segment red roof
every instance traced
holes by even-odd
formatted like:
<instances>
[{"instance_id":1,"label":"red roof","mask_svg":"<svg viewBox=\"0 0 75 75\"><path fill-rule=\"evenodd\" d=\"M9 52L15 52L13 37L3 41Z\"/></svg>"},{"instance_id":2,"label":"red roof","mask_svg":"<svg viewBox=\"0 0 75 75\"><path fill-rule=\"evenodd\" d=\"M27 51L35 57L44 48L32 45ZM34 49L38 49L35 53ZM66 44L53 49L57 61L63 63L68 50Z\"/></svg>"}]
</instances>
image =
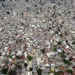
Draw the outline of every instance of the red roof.
<instances>
[{"instance_id":1,"label":"red roof","mask_svg":"<svg viewBox=\"0 0 75 75\"><path fill-rule=\"evenodd\" d=\"M75 75L75 73L71 74L74 75Z\"/></svg>"},{"instance_id":2,"label":"red roof","mask_svg":"<svg viewBox=\"0 0 75 75\"><path fill-rule=\"evenodd\" d=\"M63 75L65 74L61 74L59 75Z\"/></svg>"},{"instance_id":3,"label":"red roof","mask_svg":"<svg viewBox=\"0 0 75 75\"><path fill-rule=\"evenodd\" d=\"M8 48L7 51L10 52L11 52L11 48Z\"/></svg>"},{"instance_id":4,"label":"red roof","mask_svg":"<svg viewBox=\"0 0 75 75\"><path fill-rule=\"evenodd\" d=\"M75 58L72 59L75 61Z\"/></svg>"},{"instance_id":5,"label":"red roof","mask_svg":"<svg viewBox=\"0 0 75 75\"><path fill-rule=\"evenodd\" d=\"M74 69L75 69L75 66L71 67Z\"/></svg>"},{"instance_id":6,"label":"red roof","mask_svg":"<svg viewBox=\"0 0 75 75\"><path fill-rule=\"evenodd\" d=\"M71 75L75 75L75 71L74 73Z\"/></svg>"},{"instance_id":7,"label":"red roof","mask_svg":"<svg viewBox=\"0 0 75 75\"><path fill-rule=\"evenodd\" d=\"M68 72L64 72L64 75L69 75L69 73Z\"/></svg>"}]
</instances>

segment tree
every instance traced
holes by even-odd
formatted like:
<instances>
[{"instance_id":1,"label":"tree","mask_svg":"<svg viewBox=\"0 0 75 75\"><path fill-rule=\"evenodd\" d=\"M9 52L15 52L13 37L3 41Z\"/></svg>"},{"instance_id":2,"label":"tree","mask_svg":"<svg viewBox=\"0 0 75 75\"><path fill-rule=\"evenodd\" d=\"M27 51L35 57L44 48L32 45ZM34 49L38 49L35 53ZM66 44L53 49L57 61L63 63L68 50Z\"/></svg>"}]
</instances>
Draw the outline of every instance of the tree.
<instances>
[{"instance_id":1,"label":"tree","mask_svg":"<svg viewBox=\"0 0 75 75\"><path fill-rule=\"evenodd\" d=\"M42 70L39 68L37 71L38 75L42 75Z\"/></svg>"},{"instance_id":2,"label":"tree","mask_svg":"<svg viewBox=\"0 0 75 75\"><path fill-rule=\"evenodd\" d=\"M19 68L17 69L22 69L22 66L20 65L16 66Z\"/></svg>"},{"instance_id":3,"label":"tree","mask_svg":"<svg viewBox=\"0 0 75 75\"><path fill-rule=\"evenodd\" d=\"M64 59L66 56L63 51L60 55L60 57Z\"/></svg>"},{"instance_id":4,"label":"tree","mask_svg":"<svg viewBox=\"0 0 75 75\"><path fill-rule=\"evenodd\" d=\"M59 72L54 72L54 75L58 75L63 74L63 71L57 71Z\"/></svg>"},{"instance_id":5,"label":"tree","mask_svg":"<svg viewBox=\"0 0 75 75\"><path fill-rule=\"evenodd\" d=\"M4 0L0 0L0 2L6 1Z\"/></svg>"},{"instance_id":6,"label":"tree","mask_svg":"<svg viewBox=\"0 0 75 75\"><path fill-rule=\"evenodd\" d=\"M29 0L26 0L27 3Z\"/></svg>"},{"instance_id":7,"label":"tree","mask_svg":"<svg viewBox=\"0 0 75 75\"><path fill-rule=\"evenodd\" d=\"M75 41L74 41L71 43L75 45Z\"/></svg>"},{"instance_id":8,"label":"tree","mask_svg":"<svg viewBox=\"0 0 75 75\"><path fill-rule=\"evenodd\" d=\"M20 58L22 57L17 55L16 57L18 60L22 59Z\"/></svg>"},{"instance_id":9,"label":"tree","mask_svg":"<svg viewBox=\"0 0 75 75\"><path fill-rule=\"evenodd\" d=\"M74 72L70 69L66 70L68 73L72 74Z\"/></svg>"},{"instance_id":10,"label":"tree","mask_svg":"<svg viewBox=\"0 0 75 75\"><path fill-rule=\"evenodd\" d=\"M54 47L54 51L57 51L57 49L58 48Z\"/></svg>"},{"instance_id":11,"label":"tree","mask_svg":"<svg viewBox=\"0 0 75 75\"><path fill-rule=\"evenodd\" d=\"M58 45L61 45L62 44L60 40L58 43Z\"/></svg>"},{"instance_id":12,"label":"tree","mask_svg":"<svg viewBox=\"0 0 75 75\"><path fill-rule=\"evenodd\" d=\"M69 60L63 59L63 62L66 64L70 65L71 63Z\"/></svg>"},{"instance_id":13,"label":"tree","mask_svg":"<svg viewBox=\"0 0 75 75\"><path fill-rule=\"evenodd\" d=\"M28 61L31 61L33 59L29 54L28 57Z\"/></svg>"},{"instance_id":14,"label":"tree","mask_svg":"<svg viewBox=\"0 0 75 75\"><path fill-rule=\"evenodd\" d=\"M17 74L16 70L10 70L8 73L8 75L17 75Z\"/></svg>"},{"instance_id":15,"label":"tree","mask_svg":"<svg viewBox=\"0 0 75 75\"><path fill-rule=\"evenodd\" d=\"M51 28L50 26L48 29L48 32Z\"/></svg>"},{"instance_id":16,"label":"tree","mask_svg":"<svg viewBox=\"0 0 75 75\"><path fill-rule=\"evenodd\" d=\"M62 33L60 35L62 38Z\"/></svg>"},{"instance_id":17,"label":"tree","mask_svg":"<svg viewBox=\"0 0 75 75\"><path fill-rule=\"evenodd\" d=\"M54 75L59 75L59 73L54 73Z\"/></svg>"},{"instance_id":18,"label":"tree","mask_svg":"<svg viewBox=\"0 0 75 75\"><path fill-rule=\"evenodd\" d=\"M65 54L65 52L66 51L62 50L62 53Z\"/></svg>"},{"instance_id":19,"label":"tree","mask_svg":"<svg viewBox=\"0 0 75 75\"><path fill-rule=\"evenodd\" d=\"M72 58L70 56L69 61L72 61Z\"/></svg>"},{"instance_id":20,"label":"tree","mask_svg":"<svg viewBox=\"0 0 75 75\"><path fill-rule=\"evenodd\" d=\"M4 68L1 70L2 74L7 74L8 70L8 68Z\"/></svg>"},{"instance_id":21,"label":"tree","mask_svg":"<svg viewBox=\"0 0 75 75\"><path fill-rule=\"evenodd\" d=\"M18 63L15 64L16 68L21 69L22 69L22 66Z\"/></svg>"},{"instance_id":22,"label":"tree","mask_svg":"<svg viewBox=\"0 0 75 75\"><path fill-rule=\"evenodd\" d=\"M24 66L27 67L29 65L26 63L24 63Z\"/></svg>"},{"instance_id":23,"label":"tree","mask_svg":"<svg viewBox=\"0 0 75 75\"><path fill-rule=\"evenodd\" d=\"M32 67L29 68L31 72L33 69Z\"/></svg>"}]
</instances>

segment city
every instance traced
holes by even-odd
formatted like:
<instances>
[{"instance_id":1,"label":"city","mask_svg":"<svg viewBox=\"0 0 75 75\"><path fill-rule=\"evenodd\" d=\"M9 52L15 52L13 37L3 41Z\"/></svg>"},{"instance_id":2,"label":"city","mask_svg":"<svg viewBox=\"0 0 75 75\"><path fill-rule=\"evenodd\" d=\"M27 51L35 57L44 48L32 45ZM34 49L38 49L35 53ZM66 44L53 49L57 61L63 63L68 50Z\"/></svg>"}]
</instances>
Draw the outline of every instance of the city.
<instances>
[{"instance_id":1,"label":"city","mask_svg":"<svg viewBox=\"0 0 75 75\"><path fill-rule=\"evenodd\" d=\"M75 75L75 0L0 0L0 75Z\"/></svg>"}]
</instances>

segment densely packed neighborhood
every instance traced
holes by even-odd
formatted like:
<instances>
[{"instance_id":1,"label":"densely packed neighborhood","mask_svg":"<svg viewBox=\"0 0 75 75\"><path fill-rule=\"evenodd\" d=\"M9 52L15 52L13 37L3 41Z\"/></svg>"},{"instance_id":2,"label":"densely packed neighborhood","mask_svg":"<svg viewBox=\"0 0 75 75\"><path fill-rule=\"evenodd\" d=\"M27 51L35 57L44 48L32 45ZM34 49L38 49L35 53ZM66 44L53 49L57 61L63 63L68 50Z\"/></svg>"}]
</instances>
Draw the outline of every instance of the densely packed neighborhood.
<instances>
[{"instance_id":1,"label":"densely packed neighborhood","mask_svg":"<svg viewBox=\"0 0 75 75\"><path fill-rule=\"evenodd\" d=\"M0 0L0 75L75 75L75 0Z\"/></svg>"}]
</instances>

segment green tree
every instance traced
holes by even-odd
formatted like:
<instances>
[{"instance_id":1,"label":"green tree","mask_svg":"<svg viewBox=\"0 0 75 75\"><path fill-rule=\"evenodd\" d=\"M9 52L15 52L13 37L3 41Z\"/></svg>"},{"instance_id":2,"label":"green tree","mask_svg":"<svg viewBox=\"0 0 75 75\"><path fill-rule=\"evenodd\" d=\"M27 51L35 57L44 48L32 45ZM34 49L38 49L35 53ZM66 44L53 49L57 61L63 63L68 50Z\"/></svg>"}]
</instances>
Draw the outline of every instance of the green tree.
<instances>
[{"instance_id":1,"label":"green tree","mask_svg":"<svg viewBox=\"0 0 75 75\"><path fill-rule=\"evenodd\" d=\"M1 70L2 74L7 74L8 70L8 68L4 68Z\"/></svg>"},{"instance_id":2,"label":"green tree","mask_svg":"<svg viewBox=\"0 0 75 75\"><path fill-rule=\"evenodd\" d=\"M42 75L42 70L39 68L37 71L38 75Z\"/></svg>"},{"instance_id":3,"label":"green tree","mask_svg":"<svg viewBox=\"0 0 75 75\"><path fill-rule=\"evenodd\" d=\"M72 74L74 72L70 69L66 70L68 73Z\"/></svg>"},{"instance_id":4,"label":"green tree","mask_svg":"<svg viewBox=\"0 0 75 75\"><path fill-rule=\"evenodd\" d=\"M59 72L54 72L54 75L58 75L63 74L63 71L57 71Z\"/></svg>"},{"instance_id":5,"label":"green tree","mask_svg":"<svg viewBox=\"0 0 75 75\"><path fill-rule=\"evenodd\" d=\"M22 66L18 63L15 64L16 68L21 69L22 69Z\"/></svg>"},{"instance_id":6,"label":"green tree","mask_svg":"<svg viewBox=\"0 0 75 75\"><path fill-rule=\"evenodd\" d=\"M69 60L63 59L63 62L66 64L70 65L71 63Z\"/></svg>"},{"instance_id":7,"label":"green tree","mask_svg":"<svg viewBox=\"0 0 75 75\"><path fill-rule=\"evenodd\" d=\"M33 59L29 54L28 57L28 61L31 61Z\"/></svg>"},{"instance_id":8,"label":"green tree","mask_svg":"<svg viewBox=\"0 0 75 75\"><path fill-rule=\"evenodd\" d=\"M61 45L63 43L60 41L59 40L58 45Z\"/></svg>"},{"instance_id":9,"label":"green tree","mask_svg":"<svg viewBox=\"0 0 75 75\"><path fill-rule=\"evenodd\" d=\"M71 43L75 45L75 41L74 41Z\"/></svg>"},{"instance_id":10,"label":"green tree","mask_svg":"<svg viewBox=\"0 0 75 75\"><path fill-rule=\"evenodd\" d=\"M54 51L57 51L57 47L55 45L54 47Z\"/></svg>"},{"instance_id":11,"label":"green tree","mask_svg":"<svg viewBox=\"0 0 75 75\"><path fill-rule=\"evenodd\" d=\"M18 60L22 59L20 58L22 57L17 55L16 57Z\"/></svg>"},{"instance_id":12,"label":"green tree","mask_svg":"<svg viewBox=\"0 0 75 75\"><path fill-rule=\"evenodd\" d=\"M61 53L60 56L63 60L66 56L64 53Z\"/></svg>"}]
</instances>

